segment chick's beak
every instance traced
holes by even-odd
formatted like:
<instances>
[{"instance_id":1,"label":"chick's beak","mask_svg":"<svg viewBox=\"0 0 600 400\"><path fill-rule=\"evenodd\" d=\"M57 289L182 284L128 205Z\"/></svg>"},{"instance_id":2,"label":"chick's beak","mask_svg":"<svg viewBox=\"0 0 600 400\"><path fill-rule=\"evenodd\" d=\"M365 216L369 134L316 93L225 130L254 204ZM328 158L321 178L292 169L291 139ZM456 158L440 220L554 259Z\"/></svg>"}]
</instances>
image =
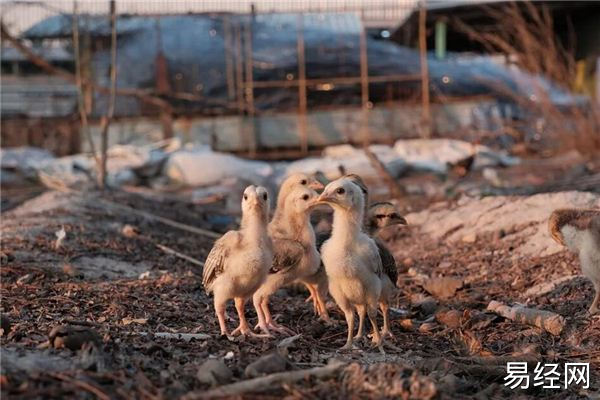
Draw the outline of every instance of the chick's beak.
<instances>
[{"instance_id":1,"label":"chick's beak","mask_svg":"<svg viewBox=\"0 0 600 400\"><path fill-rule=\"evenodd\" d=\"M328 204L337 203L337 199L333 196L331 194L323 192L316 200L316 204Z\"/></svg>"},{"instance_id":2,"label":"chick's beak","mask_svg":"<svg viewBox=\"0 0 600 400\"><path fill-rule=\"evenodd\" d=\"M397 216L395 216L396 224L403 225L408 225L408 223L406 219L403 216L399 215Z\"/></svg>"}]
</instances>

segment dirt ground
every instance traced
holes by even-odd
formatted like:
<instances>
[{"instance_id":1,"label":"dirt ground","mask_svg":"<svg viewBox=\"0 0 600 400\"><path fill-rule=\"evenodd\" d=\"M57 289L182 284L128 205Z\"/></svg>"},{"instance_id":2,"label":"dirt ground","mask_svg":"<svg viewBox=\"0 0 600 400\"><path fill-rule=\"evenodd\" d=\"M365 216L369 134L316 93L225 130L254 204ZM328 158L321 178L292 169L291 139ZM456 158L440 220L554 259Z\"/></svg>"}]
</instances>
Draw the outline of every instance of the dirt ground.
<instances>
[{"instance_id":1,"label":"dirt ground","mask_svg":"<svg viewBox=\"0 0 600 400\"><path fill-rule=\"evenodd\" d=\"M266 339L221 338L211 300L201 286L201 267L164 251L164 246L203 262L215 239L151 220L122 209L108 208L101 198L197 227L220 232L236 226L236 219L222 214L218 205L200 206L123 192L70 194L49 191L2 215L2 356L1 395L12 399L85 398L115 399L144 398L153 399L192 398L211 387L196 376L207 358L222 359L232 373L231 382L244 380L247 366L273 350L285 337ZM592 284L581 276L566 280L540 296L527 295L527 289L563 276L580 274L577 257L565 251L549 256L515 260L512 253L518 243L504 232L488 232L471 241L448 242L430 238L413 225L385 236L400 269L399 292L393 305L391 329L396 338L387 340L384 354L370 347L370 341L360 342L352 352L337 352L345 342L346 326L342 315L330 299L328 305L335 323L327 325L317 320L302 288L286 288L273 297L271 304L276 320L301 335L287 349L287 371L319 367L337 359L347 364L337 372L326 377L304 379L280 385L263 386L243 396L249 398L481 398L587 398L600 396L600 318L586 315L594 293ZM566 389L510 389L504 386L507 361L527 361L530 373L540 363L590 362L590 386L586 389L573 385ZM490 300L521 304L561 314L567 322L559 336L485 311ZM432 296L418 279L424 276L428 279L447 277L460 282L458 290ZM68 347L82 347L77 337L93 338L82 349L55 348L58 339L48 343L49 332L59 325L70 325L69 338L75 337ZM199 333L211 336L189 341L156 337L156 332ZM405 205L407 209L424 209L435 206L420 199ZM246 311L251 324L257 319L249 304ZM63 228L67 235L57 246L57 232ZM232 303L227 314L236 316Z\"/></svg>"}]
</instances>

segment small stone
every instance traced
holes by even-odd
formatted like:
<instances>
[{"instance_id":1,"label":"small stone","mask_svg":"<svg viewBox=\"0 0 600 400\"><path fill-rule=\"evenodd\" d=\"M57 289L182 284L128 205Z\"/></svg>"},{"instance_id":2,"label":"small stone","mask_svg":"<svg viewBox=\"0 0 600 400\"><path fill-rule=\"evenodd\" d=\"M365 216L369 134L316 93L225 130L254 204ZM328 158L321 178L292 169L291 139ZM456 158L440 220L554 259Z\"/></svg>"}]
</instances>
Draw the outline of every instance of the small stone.
<instances>
[{"instance_id":1,"label":"small stone","mask_svg":"<svg viewBox=\"0 0 600 400\"><path fill-rule=\"evenodd\" d=\"M271 353L265 355L261 357L257 360L247 366L244 373L247 378L252 378L273 373L285 371L288 365L288 360L275 351Z\"/></svg>"},{"instance_id":2,"label":"small stone","mask_svg":"<svg viewBox=\"0 0 600 400\"><path fill-rule=\"evenodd\" d=\"M475 233L471 233L462 237L462 241L466 243L475 243L477 239L477 237Z\"/></svg>"},{"instance_id":3,"label":"small stone","mask_svg":"<svg viewBox=\"0 0 600 400\"><path fill-rule=\"evenodd\" d=\"M440 263L439 263L437 267L439 269L444 269L448 268L452 266L452 262L448 261L444 261Z\"/></svg>"},{"instance_id":4,"label":"small stone","mask_svg":"<svg viewBox=\"0 0 600 400\"><path fill-rule=\"evenodd\" d=\"M415 305L422 313L423 315L428 316L433 314L436 312L438 305L436 301L433 297L428 296L417 302Z\"/></svg>"},{"instance_id":5,"label":"small stone","mask_svg":"<svg viewBox=\"0 0 600 400\"><path fill-rule=\"evenodd\" d=\"M0 318L0 329L2 329L2 336L4 336L8 335L8 334L12 328L11 320L10 319L7 315L1 313Z\"/></svg>"},{"instance_id":6,"label":"small stone","mask_svg":"<svg viewBox=\"0 0 600 400\"><path fill-rule=\"evenodd\" d=\"M200 366L196 374L197 380L201 383L211 385L223 384L227 383L232 380L233 375L231 371L225 364L223 361L214 359L208 359Z\"/></svg>"},{"instance_id":7,"label":"small stone","mask_svg":"<svg viewBox=\"0 0 600 400\"><path fill-rule=\"evenodd\" d=\"M410 257L406 257L402 262L403 265L408 268L414 265L414 260Z\"/></svg>"},{"instance_id":8,"label":"small stone","mask_svg":"<svg viewBox=\"0 0 600 400\"><path fill-rule=\"evenodd\" d=\"M76 351L82 348L85 343L92 343L96 345L100 343L100 338L96 331L92 330L91 328L79 326L59 325L52 329L49 335L49 343L55 348L67 348L73 351Z\"/></svg>"}]
</instances>

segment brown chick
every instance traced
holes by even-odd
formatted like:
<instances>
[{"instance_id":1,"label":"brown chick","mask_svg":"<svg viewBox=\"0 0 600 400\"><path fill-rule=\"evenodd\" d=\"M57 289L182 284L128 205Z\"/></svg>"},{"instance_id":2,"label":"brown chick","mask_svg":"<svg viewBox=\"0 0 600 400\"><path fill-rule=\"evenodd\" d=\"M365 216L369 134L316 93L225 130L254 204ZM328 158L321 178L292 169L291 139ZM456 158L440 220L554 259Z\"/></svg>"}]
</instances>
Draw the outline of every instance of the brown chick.
<instances>
[{"instance_id":1,"label":"brown chick","mask_svg":"<svg viewBox=\"0 0 600 400\"><path fill-rule=\"evenodd\" d=\"M396 290L398 275L396 263L392 254L383 242L375 237L384 229L396 225L407 225L406 219L399 214L393 204L388 202L373 203L369 208L367 215L366 228L367 232L376 242L381 259L384 274L382 276L382 293L379 305L383 316L383 324L382 335L393 337L393 335L389 328L389 304Z\"/></svg>"},{"instance_id":2,"label":"brown chick","mask_svg":"<svg viewBox=\"0 0 600 400\"><path fill-rule=\"evenodd\" d=\"M203 285L207 293L213 292L215 311L219 321L221 335L228 335L225 319L225 308L227 300L233 299L240 321L239 326L233 331L232 335L239 333L243 335L260 336L252 332L246 321L244 311L245 303L263 283L272 264L273 259L272 244L267 232L267 227L269 212L269 202L267 190L263 187L256 187L252 185L245 189L242 201L242 218L240 230L228 232L215 242L205 262L203 273Z\"/></svg>"},{"instance_id":3,"label":"brown chick","mask_svg":"<svg viewBox=\"0 0 600 400\"><path fill-rule=\"evenodd\" d=\"M560 209L554 211L551 215L549 221L549 231L554 240L578 254L583 275L592 281L595 289L595 296L589 309L589 314L595 314L599 312L600 290L600 210L572 209Z\"/></svg>"},{"instance_id":4,"label":"brown chick","mask_svg":"<svg viewBox=\"0 0 600 400\"><path fill-rule=\"evenodd\" d=\"M273 244L274 258L272 266L265 281L258 290L254 293L253 302L258 314L262 312L265 318L259 318L259 326L267 335L270 329L283 333L294 333L278 324L272 319L268 304L269 298L280 288L297 281L302 282L307 277L314 275L319 270L320 258L315 246L315 235L310 220L310 208L318 195L315 191L307 187L300 186L286 195L284 206L286 210L269 224L269 235Z\"/></svg>"},{"instance_id":5,"label":"brown chick","mask_svg":"<svg viewBox=\"0 0 600 400\"><path fill-rule=\"evenodd\" d=\"M362 231L364 211L364 196L361 188L348 178L341 178L328 184L315 204L329 204L334 210L334 219L331 237L323 244L321 254L328 280L329 291L339 307L344 313L348 326L348 334L346 343L342 349L351 348L353 339L363 337L364 319L366 313L373 327L373 341L377 346L381 346L382 340L377 327L376 316L377 306L381 295L382 281L381 283L382 267L376 243ZM354 323L354 309L359 313L359 326L357 336L353 337Z\"/></svg>"}]
</instances>

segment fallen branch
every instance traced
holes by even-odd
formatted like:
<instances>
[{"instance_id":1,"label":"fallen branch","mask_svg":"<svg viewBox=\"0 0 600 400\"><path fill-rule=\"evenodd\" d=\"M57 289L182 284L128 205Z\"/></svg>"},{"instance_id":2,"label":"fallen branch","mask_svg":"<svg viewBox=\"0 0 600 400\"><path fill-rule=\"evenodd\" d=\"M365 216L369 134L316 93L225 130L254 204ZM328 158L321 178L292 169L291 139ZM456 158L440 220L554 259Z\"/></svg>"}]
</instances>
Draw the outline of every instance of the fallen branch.
<instances>
[{"instance_id":1,"label":"fallen branch","mask_svg":"<svg viewBox=\"0 0 600 400\"><path fill-rule=\"evenodd\" d=\"M185 260L201 267L204 267L204 263L193 258L168 247L167 246L155 243L155 246L166 253L171 254L177 257Z\"/></svg>"},{"instance_id":2,"label":"fallen branch","mask_svg":"<svg viewBox=\"0 0 600 400\"><path fill-rule=\"evenodd\" d=\"M211 335L200 333L193 334L191 333L180 333L158 332L154 333L148 332L139 332L138 335L143 336L153 336L157 338L167 339L184 340L185 342L189 342L193 339L198 340L205 340L213 338Z\"/></svg>"},{"instance_id":3,"label":"fallen branch","mask_svg":"<svg viewBox=\"0 0 600 400\"><path fill-rule=\"evenodd\" d=\"M95 395L98 399L103 400L110 400L110 396L105 393L98 387L92 384L69 376L61 373L49 373L49 377L50 376L73 385L78 388L88 392Z\"/></svg>"},{"instance_id":4,"label":"fallen branch","mask_svg":"<svg viewBox=\"0 0 600 400\"><path fill-rule=\"evenodd\" d=\"M262 377L246 380L227 385L222 386L209 391L196 391L190 392L183 396L181 400L205 399L209 398L237 396L249 392L259 392L267 390L271 390L276 386L293 383L310 377L321 378L333 375L347 364L340 362L335 362L329 365L309 369L275 373Z\"/></svg>"},{"instance_id":5,"label":"fallen branch","mask_svg":"<svg viewBox=\"0 0 600 400\"><path fill-rule=\"evenodd\" d=\"M552 291L560 284L571 280L577 277L579 275L570 275L561 277L552 281L536 285L528 289L524 294L524 298L536 297L544 295Z\"/></svg>"},{"instance_id":6,"label":"fallen branch","mask_svg":"<svg viewBox=\"0 0 600 400\"><path fill-rule=\"evenodd\" d=\"M545 330L554 335L559 335L562 331L565 324L565 320L562 316L552 312L519 306L510 307L500 302L495 301L491 301L486 309L513 321L535 326Z\"/></svg>"}]
</instances>

